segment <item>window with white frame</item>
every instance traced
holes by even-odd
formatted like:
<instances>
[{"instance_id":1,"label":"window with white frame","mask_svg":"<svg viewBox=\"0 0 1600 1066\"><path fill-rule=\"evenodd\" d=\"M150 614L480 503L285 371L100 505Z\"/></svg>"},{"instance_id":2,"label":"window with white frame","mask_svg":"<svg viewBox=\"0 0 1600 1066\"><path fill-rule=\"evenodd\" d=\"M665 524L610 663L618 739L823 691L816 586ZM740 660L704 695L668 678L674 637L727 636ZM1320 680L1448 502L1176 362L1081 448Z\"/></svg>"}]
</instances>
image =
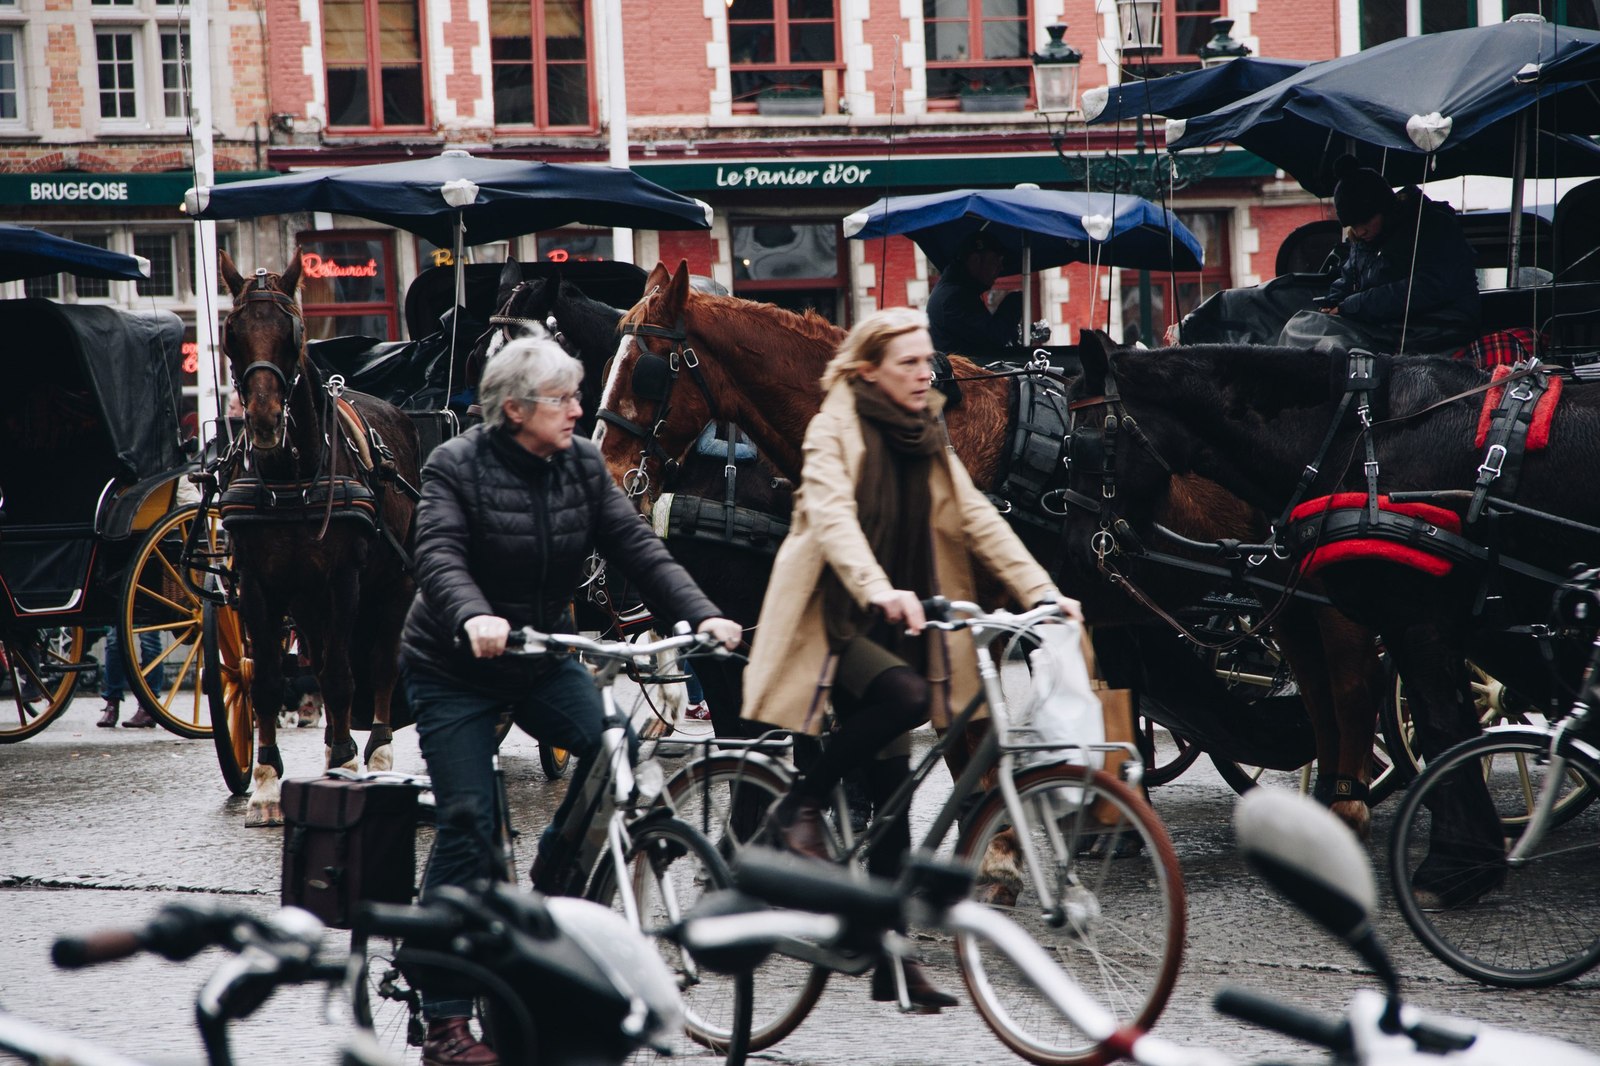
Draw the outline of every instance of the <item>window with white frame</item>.
<instances>
[{"instance_id":1,"label":"window with white frame","mask_svg":"<svg viewBox=\"0 0 1600 1066\"><path fill-rule=\"evenodd\" d=\"M0 25L0 129L20 127L26 124L24 37L22 27ZM15 3L0 2L0 17L9 12Z\"/></svg>"},{"instance_id":2,"label":"window with white frame","mask_svg":"<svg viewBox=\"0 0 1600 1066\"><path fill-rule=\"evenodd\" d=\"M1539 13L1549 21L1584 29L1600 29L1600 0L1503 0L1503 18L1508 19L1517 14L1528 13Z\"/></svg>"},{"instance_id":3,"label":"window with white frame","mask_svg":"<svg viewBox=\"0 0 1600 1066\"><path fill-rule=\"evenodd\" d=\"M90 0L94 21L94 41L98 113L103 123L112 128L122 125L152 126L176 131L182 129L187 113L190 52L185 13L176 0Z\"/></svg>"}]
</instances>

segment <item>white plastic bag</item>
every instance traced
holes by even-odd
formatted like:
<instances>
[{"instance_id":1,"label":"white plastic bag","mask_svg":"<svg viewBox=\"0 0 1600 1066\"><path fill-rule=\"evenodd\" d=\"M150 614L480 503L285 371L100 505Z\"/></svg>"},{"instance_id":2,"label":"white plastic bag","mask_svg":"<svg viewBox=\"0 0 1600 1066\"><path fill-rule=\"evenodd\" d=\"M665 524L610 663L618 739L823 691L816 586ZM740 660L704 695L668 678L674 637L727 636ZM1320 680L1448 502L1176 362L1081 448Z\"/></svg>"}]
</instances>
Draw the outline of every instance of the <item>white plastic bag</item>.
<instances>
[{"instance_id":1,"label":"white plastic bag","mask_svg":"<svg viewBox=\"0 0 1600 1066\"><path fill-rule=\"evenodd\" d=\"M1060 745L1062 750L1042 753L1031 761L1067 762L1101 768L1104 761L1103 753L1073 746L1105 743L1105 729L1100 701L1093 691L1082 651L1080 626L1074 622L1039 626L1034 632L1041 646L1029 654L1032 676L1032 696L1026 722L1039 741Z\"/></svg>"}]
</instances>

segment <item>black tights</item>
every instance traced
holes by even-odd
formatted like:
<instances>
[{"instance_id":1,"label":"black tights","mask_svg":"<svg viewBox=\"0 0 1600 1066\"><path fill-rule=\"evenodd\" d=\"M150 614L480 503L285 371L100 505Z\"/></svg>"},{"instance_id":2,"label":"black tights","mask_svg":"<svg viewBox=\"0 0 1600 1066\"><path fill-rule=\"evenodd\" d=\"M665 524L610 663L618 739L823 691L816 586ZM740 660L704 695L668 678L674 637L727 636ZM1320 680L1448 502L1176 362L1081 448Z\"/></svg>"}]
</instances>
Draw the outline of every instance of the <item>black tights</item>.
<instances>
[{"instance_id":1,"label":"black tights","mask_svg":"<svg viewBox=\"0 0 1600 1066\"><path fill-rule=\"evenodd\" d=\"M931 698L927 681L911 667L894 667L878 675L859 698L835 688L834 709L840 727L824 740L821 753L795 783L795 792L804 798L825 805L837 783L854 770L864 769L865 782L876 813L910 772L907 756L876 757L879 751L905 733L929 720ZM879 876L894 877L910 844L910 820L901 816L869 858L868 871Z\"/></svg>"}]
</instances>

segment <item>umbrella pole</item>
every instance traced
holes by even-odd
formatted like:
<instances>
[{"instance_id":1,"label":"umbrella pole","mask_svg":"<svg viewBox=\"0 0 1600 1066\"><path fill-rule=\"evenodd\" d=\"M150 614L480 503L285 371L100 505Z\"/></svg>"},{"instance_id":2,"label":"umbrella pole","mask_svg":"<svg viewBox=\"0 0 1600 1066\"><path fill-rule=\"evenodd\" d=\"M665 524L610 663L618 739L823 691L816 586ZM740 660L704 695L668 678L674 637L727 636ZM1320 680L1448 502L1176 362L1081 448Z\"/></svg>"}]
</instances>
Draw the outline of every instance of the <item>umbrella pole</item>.
<instances>
[{"instance_id":1,"label":"umbrella pole","mask_svg":"<svg viewBox=\"0 0 1600 1066\"><path fill-rule=\"evenodd\" d=\"M451 315L451 338L449 362L447 372L447 392L445 405L447 409L455 393L453 377L455 365L460 313L465 303L464 246L464 215L457 211L452 254L454 274L454 304Z\"/></svg>"},{"instance_id":2,"label":"umbrella pole","mask_svg":"<svg viewBox=\"0 0 1600 1066\"><path fill-rule=\"evenodd\" d=\"M1022 318L1020 343L1024 346L1031 345L1032 304L1031 297L1031 245L1025 236L1022 251Z\"/></svg>"},{"instance_id":3,"label":"umbrella pole","mask_svg":"<svg viewBox=\"0 0 1600 1066\"><path fill-rule=\"evenodd\" d=\"M1512 181L1509 260L1507 288L1518 288L1521 256L1522 220L1528 139L1528 110L1524 109L1518 116L1516 126Z\"/></svg>"}]
</instances>

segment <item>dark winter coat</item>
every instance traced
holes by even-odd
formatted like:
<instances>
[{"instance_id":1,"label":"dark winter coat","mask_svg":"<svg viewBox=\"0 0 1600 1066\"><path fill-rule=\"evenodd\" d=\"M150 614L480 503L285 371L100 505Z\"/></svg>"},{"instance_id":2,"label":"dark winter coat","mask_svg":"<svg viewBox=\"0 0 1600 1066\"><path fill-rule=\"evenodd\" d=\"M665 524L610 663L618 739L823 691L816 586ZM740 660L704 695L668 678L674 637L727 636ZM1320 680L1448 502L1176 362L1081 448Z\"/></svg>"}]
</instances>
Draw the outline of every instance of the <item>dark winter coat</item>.
<instances>
[{"instance_id":1,"label":"dark winter coat","mask_svg":"<svg viewBox=\"0 0 1600 1066\"><path fill-rule=\"evenodd\" d=\"M938 352L958 354L980 361L1002 357L1004 349L1019 345L1020 301L1009 298L992 315L984 301L984 292L955 264L942 274L929 297L925 309L929 319L929 331L933 346Z\"/></svg>"},{"instance_id":2,"label":"dark winter coat","mask_svg":"<svg viewBox=\"0 0 1600 1066\"><path fill-rule=\"evenodd\" d=\"M506 431L477 426L436 448L422 470L421 501L416 512L414 557L417 592L405 624L401 654L408 667L443 676L480 690L515 695L544 673L549 663L537 658L510 655L481 661L456 644L465 620L481 614L505 617L513 627L530 626L542 631L571 631L570 601L582 579L589 554L596 549L634 584L656 617L696 624L721 613L671 555L615 484L593 442L577 437L569 448L543 460L518 445Z\"/></svg>"},{"instance_id":3,"label":"dark winter coat","mask_svg":"<svg viewBox=\"0 0 1600 1066\"><path fill-rule=\"evenodd\" d=\"M1397 207L1386 215L1382 233L1376 242L1352 241L1342 271L1330 290L1329 301L1338 306L1340 315L1369 323L1399 323L1406 315L1408 284L1411 298L1410 322L1460 327L1468 335L1476 335L1480 315L1474 252L1458 225L1452 206L1425 198L1416 187L1407 187L1397 194ZM1417 213L1421 209L1420 230Z\"/></svg>"}]
</instances>

